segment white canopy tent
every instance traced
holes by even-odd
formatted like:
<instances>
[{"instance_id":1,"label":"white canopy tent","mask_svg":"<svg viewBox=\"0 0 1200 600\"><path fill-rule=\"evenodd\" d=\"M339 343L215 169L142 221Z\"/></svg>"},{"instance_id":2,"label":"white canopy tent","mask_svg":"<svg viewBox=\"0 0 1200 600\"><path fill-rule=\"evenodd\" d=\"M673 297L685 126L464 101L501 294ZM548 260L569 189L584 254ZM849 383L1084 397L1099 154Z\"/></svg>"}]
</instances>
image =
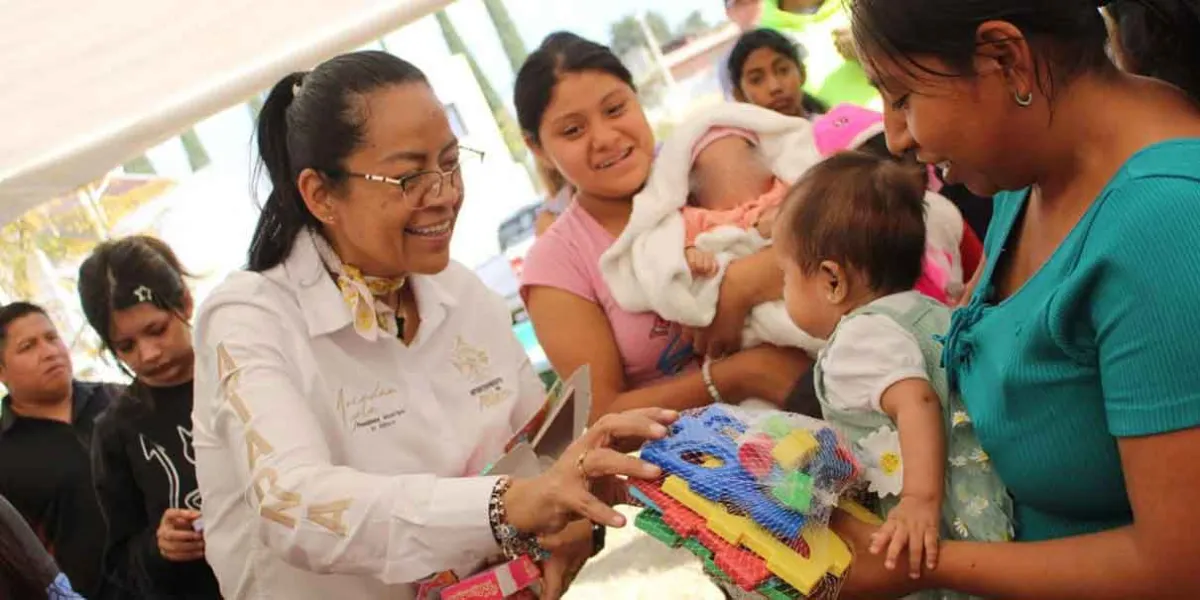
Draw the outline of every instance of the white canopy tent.
<instances>
[{"instance_id":1,"label":"white canopy tent","mask_svg":"<svg viewBox=\"0 0 1200 600\"><path fill-rule=\"evenodd\" d=\"M0 133L0 226L37 204L102 177L106 172L182 131L204 117L242 101L270 86L287 72L308 69L328 56L361 46L452 2L448 0L121 0L110 2L75 0L41 3L24 0L0 0L0 22L5 23L5 35L0 37Z\"/></svg>"}]
</instances>

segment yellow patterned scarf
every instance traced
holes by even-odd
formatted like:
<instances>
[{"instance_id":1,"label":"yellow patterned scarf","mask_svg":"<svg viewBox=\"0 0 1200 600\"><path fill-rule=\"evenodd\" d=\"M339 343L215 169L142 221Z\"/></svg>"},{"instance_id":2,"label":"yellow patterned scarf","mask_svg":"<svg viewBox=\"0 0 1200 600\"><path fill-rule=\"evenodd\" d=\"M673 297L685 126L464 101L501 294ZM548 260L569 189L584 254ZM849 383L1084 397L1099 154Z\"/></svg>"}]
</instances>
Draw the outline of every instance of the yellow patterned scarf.
<instances>
[{"instance_id":1,"label":"yellow patterned scarf","mask_svg":"<svg viewBox=\"0 0 1200 600\"><path fill-rule=\"evenodd\" d=\"M403 287L408 277L386 278L366 276L356 267L344 264L325 240L318 236L314 236L319 255L326 267L334 277L345 303L351 312L355 331L366 340L374 341L384 334L389 337L395 338L400 335L396 311L380 299Z\"/></svg>"}]
</instances>

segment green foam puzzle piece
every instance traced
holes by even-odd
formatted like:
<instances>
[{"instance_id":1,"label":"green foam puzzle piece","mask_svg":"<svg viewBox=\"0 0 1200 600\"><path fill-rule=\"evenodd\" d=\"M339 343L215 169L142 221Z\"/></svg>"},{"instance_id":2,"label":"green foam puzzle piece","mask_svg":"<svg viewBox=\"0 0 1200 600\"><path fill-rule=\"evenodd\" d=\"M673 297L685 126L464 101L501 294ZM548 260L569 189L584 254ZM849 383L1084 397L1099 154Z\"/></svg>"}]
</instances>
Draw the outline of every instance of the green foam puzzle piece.
<instances>
[{"instance_id":1,"label":"green foam puzzle piece","mask_svg":"<svg viewBox=\"0 0 1200 600\"><path fill-rule=\"evenodd\" d=\"M721 569L717 565L712 551L695 538L687 538L681 542L681 547L689 551L694 555L701 560L705 573L714 579L728 583L732 582L732 579Z\"/></svg>"},{"instance_id":2,"label":"green foam puzzle piece","mask_svg":"<svg viewBox=\"0 0 1200 600\"><path fill-rule=\"evenodd\" d=\"M662 519L662 515L652 509L644 509L635 519L635 526L657 540L671 547L678 547L683 539L668 525Z\"/></svg>"},{"instance_id":3,"label":"green foam puzzle piece","mask_svg":"<svg viewBox=\"0 0 1200 600\"><path fill-rule=\"evenodd\" d=\"M704 565L704 571L711 577L720 581L727 582L727 583L733 580L717 566L714 559L710 558L707 558L702 561Z\"/></svg>"},{"instance_id":4,"label":"green foam puzzle piece","mask_svg":"<svg viewBox=\"0 0 1200 600\"><path fill-rule=\"evenodd\" d=\"M779 502L792 509L805 514L811 507L813 488L813 482L812 477L802 472L790 472L785 474L783 478L772 487L771 493Z\"/></svg>"},{"instance_id":5,"label":"green foam puzzle piece","mask_svg":"<svg viewBox=\"0 0 1200 600\"><path fill-rule=\"evenodd\" d=\"M761 428L767 435L776 440L783 439L796 428L784 417L776 415L767 418L761 423Z\"/></svg>"},{"instance_id":6,"label":"green foam puzzle piece","mask_svg":"<svg viewBox=\"0 0 1200 600\"><path fill-rule=\"evenodd\" d=\"M782 590L774 588L761 588L755 591L769 600L793 600L797 597L786 592Z\"/></svg>"},{"instance_id":7,"label":"green foam puzzle piece","mask_svg":"<svg viewBox=\"0 0 1200 600\"><path fill-rule=\"evenodd\" d=\"M712 555L711 551L694 538L688 538L681 543L682 547L686 549L699 558L703 560L711 559Z\"/></svg>"},{"instance_id":8,"label":"green foam puzzle piece","mask_svg":"<svg viewBox=\"0 0 1200 600\"><path fill-rule=\"evenodd\" d=\"M777 577L772 577L761 585L755 591L769 600L793 600L803 596L791 586Z\"/></svg>"}]
</instances>

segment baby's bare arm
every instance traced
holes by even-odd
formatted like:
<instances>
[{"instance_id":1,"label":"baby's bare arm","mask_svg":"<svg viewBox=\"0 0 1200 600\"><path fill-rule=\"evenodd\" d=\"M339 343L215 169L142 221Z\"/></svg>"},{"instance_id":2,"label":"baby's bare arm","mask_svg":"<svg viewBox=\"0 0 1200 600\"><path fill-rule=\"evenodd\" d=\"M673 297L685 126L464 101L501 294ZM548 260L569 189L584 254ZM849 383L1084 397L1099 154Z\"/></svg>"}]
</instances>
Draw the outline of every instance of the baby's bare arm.
<instances>
[{"instance_id":1,"label":"baby's bare arm","mask_svg":"<svg viewBox=\"0 0 1200 600\"><path fill-rule=\"evenodd\" d=\"M891 418L899 431L903 481L900 504L888 514L888 521L872 541L871 551L875 553L887 548L888 553L884 564L893 569L898 555L908 546L911 575L918 578L923 565L930 569L936 567L946 458L946 445L941 403L937 394L926 380L908 379L894 384L885 391L881 399L881 407Z\"/></svg>"}]
</instances>

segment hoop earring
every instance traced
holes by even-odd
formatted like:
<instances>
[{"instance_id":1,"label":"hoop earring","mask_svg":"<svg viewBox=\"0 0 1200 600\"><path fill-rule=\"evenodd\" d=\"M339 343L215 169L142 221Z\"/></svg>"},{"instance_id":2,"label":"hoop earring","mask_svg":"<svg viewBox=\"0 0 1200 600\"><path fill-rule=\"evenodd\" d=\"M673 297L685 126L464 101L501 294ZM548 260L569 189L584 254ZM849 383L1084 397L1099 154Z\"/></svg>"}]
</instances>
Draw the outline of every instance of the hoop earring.
<instances>
[{"instance_id":1,"label":"hoop earring","mask_svg":"<svg viewBox=\"0 0 1200 600\"><path fill-rule=\"evenodd\" d=\"M1021 96L1018 92L1014 92L1014 100L1019 107L1026 108L1031 106L1033 102L1033 97L1034 95L1031 89L1025 96Z\"/></svg>"}]
</instances>

